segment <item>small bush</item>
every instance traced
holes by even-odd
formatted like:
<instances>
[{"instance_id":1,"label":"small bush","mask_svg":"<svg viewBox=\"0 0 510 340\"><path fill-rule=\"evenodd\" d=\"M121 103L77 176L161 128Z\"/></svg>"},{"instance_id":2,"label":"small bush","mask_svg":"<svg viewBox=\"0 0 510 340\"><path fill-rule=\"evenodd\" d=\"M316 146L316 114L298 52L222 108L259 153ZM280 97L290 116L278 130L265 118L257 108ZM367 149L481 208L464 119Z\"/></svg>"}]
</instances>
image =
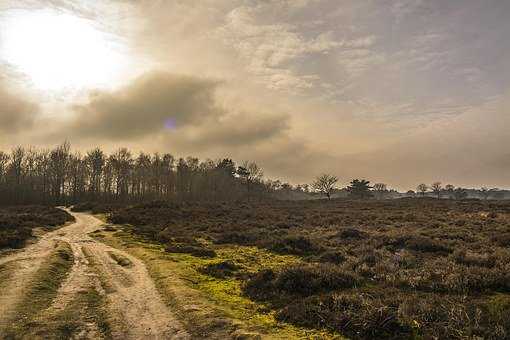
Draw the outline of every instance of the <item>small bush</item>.
<instances>
[{"instance_id":1,"label":"small bush","mask_svg":"<svg viewBox=\"0 0 510 340\"><path fill-rule=\"evenodd\" d=\"M464 249L462 250L456 250L452 255L452 257L456 263L468 266L475 266L486 267L491 268L495 266L496 262L496 257L488 255L484 255L470 252L468 252Z\"/></svg>"},{"instance_id":2,"label":"small bush","mask_svg":"<svg viewBox=\"0 0 510 340\"><path fill-rule=\"evenodd\" d=\"M14 249L21 248L25 245L25 241L31 237L32 237L32 233L31 228L25 227L19 227L16 229L0 230L0 249L7 248L12 248Z\"/></svg>"},{"instance_id":3,"label":"small bush","mask_svg":"<svg viewBox=\"0 0 510 340\"><path fill-rule=\"evenodd\" d=\"M509 247L510 249L510 233L506 233L504 234L503 234L493 237L493 241L500 246L505 247Z\"/></svg>"},{"instance_id":4,"label":"small bush","mask_svg":"<svg viewBox=\"0 0 510 340\"><path fill-rule=\"evenodd\" d=\"M286 321L302 326L320 329L328 328L354 339L408 338L411 334L411 328L398 318L398 308L385 304L381 301L361 294L357 295L351 294L338 294L334 293L323 296L315 296L296 301L290 304L277 313L277 320Z\"/></svg>"},{"instance_id":5,"label":"small bush","mask_svg":"<svg viewBox=\"0 0 510 340\"><path fill-rule=\"evenodd\" d=\"M192 255L197 257L210 258L216 257L216 253L214 250L207 248L203 246L197 246L181 244L171 244L166 246L165 251L172 253L184 253Z\"/></svg>"},{"instance_id":6,"label":"small bush","mask_svg":"<svg viewBox=\"0 0 510 340\"><path fill-rule=\"evenodd\" d=\"M312 241L304 236L298 236L296 237L288 237L281 239L277 239L269 243L265 246L270 250L282 254L305 255L317 253L321 251L321 248Z\"/></svg>"},{"instance_id":7,"label":"small bush","mask_svg":"<svg viewBox=\"0 0 510 340\"><path fill-rule=\"evenodd\" d=\"M367 238L368 234L365 232L352 228L346 228L338 233L337 236L344 239L358 239L358 240Z\"/></svg>"},{"instance_id":8,"label":"small bush","mask_svg":"<svg viewBox=\"0 0 510 340\"><path fill-rule=\"evenodd\" d=\"M328 263L340 264L346 261L346 257L342 252L338 251L328 251L324 253L318 258L319 262Z\"/></svg>"},{"instance_id":9,"label":"small bush","mask_svg":"<svg viewBox=\"0 0 510 340\"><path fill-rule=\"evenodd\" d=\"M439 252L448 253L452 250L440 241L421 236L413 236L405 241L405 247L412 250L429 253L435 253Z\"/></svg>"},{"instance_id":10,"label":"small bush","mask_svg":"<svg viewBox=\"0 0 510 340\"><path fill-rule=\"evenodd\" d=\"M223 233L216 237L215 243L220 244L228 244L249 245L254 244L257 240L260 235L256 235L252 233L228 232Z\"/></svg>"},{"instance_id":11,"label":"small bush","mask_svg":"<svg viewBox=\"0 0 510 340\"><path fill-rule=\"evenodd\" d=\"M122 205L118 204L107 203L95 202L85 202L81 203L77 203L71 207L71 211L76 212L91 212L94 214L100 214L109 213L113 211L122 207Z\"/></svg>"},{"instance_id":12,"label":"small bush","mask_svg":"<svg viewBox=\"0 0 510 340\"><path fill-rule=\"evenodd\" d=\"M369 253L363 254L359 262L362 264L365 264L372 267L376 265L382 258L381 254L378 253L373 251L370 251Z\"/></svg>"},{"instance_id":13,"label":"small bush","mask_svg":"<svg viewBox=\"0 0 510 340\"><path fill-rule=\"evenodd\" d=\"M241 267L237 265L231 261L224 261L217 263L209 264L200 269L200 272L213 277L218 278L224 279L225 278L230 277L236 273Z\"/></svg>"},{"instance_id":14,"label":"small bush","mask_svg":"<svg viewBox=\"0 0 510 340\"><path fill-rule=\"evenodd\" d=\"M71 215L64 211L53 207L41 206L16 206L0 208L0 249L7 248L20 248L24 246L26 241L32 237L32 229L37 227L50 228L75 220Z\"/></svg>"},{"instance_id":15,"label":"small bush","mask_svg":"<svg viewBox=\"0 0 510 340\"><path fill-rule=\"evenodd\" d=\"M74 205L71 207L71 211L76 212L81 212L92 211L92 210L95 205L94 203L90 202L82 202L84 203L79 203Z\"/></svg>"},{"instance_id":16,"label":"small bush","mask_svg":"<svg viewBox=\"0 0 510 340\"><path fill-rule=\"evenodd\" d=\"M282 270L276 274L269 270L262 271L246 283L245 292L250 296L258 298L271 295L280 292L291 295L295 295L308 296L338 289L351 288L359 284L359 279L352 274L343 270L337 266L325 264L317 264L313 265L297 265Z\"/></svg>"}]
</instances>

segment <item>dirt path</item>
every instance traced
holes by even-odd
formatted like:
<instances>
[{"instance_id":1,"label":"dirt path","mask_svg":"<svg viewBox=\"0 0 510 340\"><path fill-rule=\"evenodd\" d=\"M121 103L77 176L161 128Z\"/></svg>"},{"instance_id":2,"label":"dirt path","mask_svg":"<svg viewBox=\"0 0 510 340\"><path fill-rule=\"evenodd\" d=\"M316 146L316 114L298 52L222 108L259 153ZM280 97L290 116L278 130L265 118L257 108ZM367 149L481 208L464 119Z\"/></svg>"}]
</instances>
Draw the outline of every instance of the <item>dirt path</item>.
<instances>
[{"instance_id":1,"label":"dirt path","mask_svg":"<svg viewBox=\"0 0 510 340\"><path fill-rule=\"evenodd\" d=\"M15 268L9 278L0 289L0 328L11 320L18 302L22 300L24 289L39 266L50 253L58 240L70 243L74 256L74 266L59 290L49 309L54 312L63 311L80 294L93 287L105 297L107 314L112 337L117 339L186 339L190 336L164 303L148 273L143 262L122 251L110 247L91 238L88 234L100 228L103 223L93 216L83 213L71 213L77 219L75 223L46 234L36 243L17 253L0 258L0 265L9 265ZM85 331L79 338L96 338L95 325L89 325L90 331Z\"/></svg>"}]
</instances>

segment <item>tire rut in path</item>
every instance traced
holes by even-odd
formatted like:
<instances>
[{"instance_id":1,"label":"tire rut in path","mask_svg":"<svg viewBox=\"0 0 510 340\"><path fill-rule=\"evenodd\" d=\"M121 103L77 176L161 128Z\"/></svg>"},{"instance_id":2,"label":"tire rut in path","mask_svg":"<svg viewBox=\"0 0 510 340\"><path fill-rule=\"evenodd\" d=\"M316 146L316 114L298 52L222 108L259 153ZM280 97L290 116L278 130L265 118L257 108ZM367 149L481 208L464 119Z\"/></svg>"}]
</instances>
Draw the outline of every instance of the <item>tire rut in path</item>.
<instances>
[{"instance_id":1,"label":"tire rut in path","mask_svg":"<svg viewBox=\"0 0 510 340\"><path fill-rule=\"evenodd\" d=\"M105 295L106 306L113 339L189 339L189 335L182 325L164 303L147 271L142 261L122 251L110 247L91 238L88 234L98 229L104 223L87 213L70 213L77 219L75 223L50 233L45 234L39 242L18 253L0 259L0 264L10 261L18 261L23 265L28 258L32 263L36 259L40 261L50 252L55 241L61 240L70 243L75 259L74 264L67 278L62 285L50 309L63 310L76 296L91 286L98 287L99 293ZM1 308L7 316L15 306L15 302L21 300L22 288L16 289L20 282L28 281L35 269L31 268L36 266L25 265L15 272L5 291L10 293L7 298L3 298L1 302L6 302ZM120 266L108 253L115 253L128 259L132 264L126 267Z\"/></svg>"}]
</instances>

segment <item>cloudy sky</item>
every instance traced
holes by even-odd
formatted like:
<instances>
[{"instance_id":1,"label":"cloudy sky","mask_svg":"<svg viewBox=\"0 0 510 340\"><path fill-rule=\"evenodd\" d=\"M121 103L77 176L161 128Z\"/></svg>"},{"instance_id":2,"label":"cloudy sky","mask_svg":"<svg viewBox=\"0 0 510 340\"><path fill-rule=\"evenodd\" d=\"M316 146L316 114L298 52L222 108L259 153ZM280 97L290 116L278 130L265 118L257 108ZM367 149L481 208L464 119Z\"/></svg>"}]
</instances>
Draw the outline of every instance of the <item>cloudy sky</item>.
<instances>
[{"instance_id":1,"label":"cloudy sky","mask_svg":"<svg viewBox=\"0 0 510 340\"><path fill-rule=\"evenodd\" d=\"M237 160L254 160L264 168L267 176L296 183L307 182L321 172L335 173L343 184L356 177L363 177L401 189L413 188L419 183L439 180L461 186L510 187L510 9L509 0L96 0L4 0L0 2L0 148L8 149L17 144L49 147L67 139L79 151L99 146L109 151L124 145L135 150L170 152L178 156L194 155L203 158L231 157Z\"/></svg>"}]
</instances>

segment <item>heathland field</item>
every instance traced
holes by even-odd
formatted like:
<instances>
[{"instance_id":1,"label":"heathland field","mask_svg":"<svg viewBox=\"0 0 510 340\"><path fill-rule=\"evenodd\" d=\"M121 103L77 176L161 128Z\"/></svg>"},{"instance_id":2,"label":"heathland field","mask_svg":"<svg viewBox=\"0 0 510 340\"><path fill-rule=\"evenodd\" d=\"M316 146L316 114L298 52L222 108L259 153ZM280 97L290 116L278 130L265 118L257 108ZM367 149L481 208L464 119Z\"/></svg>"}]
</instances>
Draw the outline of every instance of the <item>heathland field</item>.
<instances>
[{"instance_id":1,"label":"heathland field","mask_svg":"<svg viewBox=\"0 0 510 340\"><path fill-rule=\"evenodd\" d=\"M130 339L143 337L229 339L331 339L338 338L367 339L465 339L469 338L504 339L510 336L510 201L412 199L354 201L349 200L277 201L214 204L155 202L130 206L91 204L76 205L62 223L74 216L76 223L42 235L38 242L0 257L0 274L4 280L0 288L6 302L3 334L16 338L30 338L34 336ZM31 257L36 258L34 267L26 268L22 262ZM23 278L24 287L15 289L14 278Z\"/></svg>"},{"instance_id":2,"label":"heathland field","mask_svg":"<svg viewBox=\"0 0 510 340\"><path fill-rule=\"evenodd\" d=\"M174 258L196 269L195 285L221 304L229 303L222 300L226 289L232 289L234 296L227 294L233 310L239 307L234 297L256 303L249 307L273 315L276 321L310 329L323 330L353 338L397 338L420 337L453 338L478 337L500 339L510 336L510 261L510 202L487 202L475 200L400 199L388 201L322 201L225 204L179 204L153 203L116 210L108 218L112 224L130 225L123 230L132 237L163 245L168 254L187 254Z\"/></svg>"}]
</instances>

